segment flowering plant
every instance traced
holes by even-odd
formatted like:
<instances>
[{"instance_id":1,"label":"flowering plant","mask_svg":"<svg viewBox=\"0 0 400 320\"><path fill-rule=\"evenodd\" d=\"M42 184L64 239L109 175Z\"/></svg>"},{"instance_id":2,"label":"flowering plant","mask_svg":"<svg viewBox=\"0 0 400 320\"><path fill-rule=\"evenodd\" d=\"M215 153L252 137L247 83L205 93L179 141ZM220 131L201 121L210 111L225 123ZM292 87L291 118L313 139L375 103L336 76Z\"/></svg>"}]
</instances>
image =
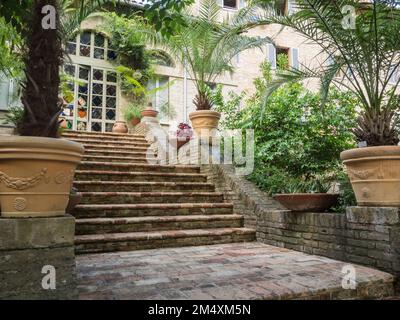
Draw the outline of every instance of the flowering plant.
<instances>
[{"instance_id":1,"label":"flowering plant","mask_svg":"<svg viewBox=\"0 0 400 320\"><path fill-rule=\"evenodd\" d=\"M193 134L193 132L192 127L185 123L181 123L178 125L178 129L176 133L177 138L184 138L188 139L192 138Z\"/></svg>"}]
</instances>

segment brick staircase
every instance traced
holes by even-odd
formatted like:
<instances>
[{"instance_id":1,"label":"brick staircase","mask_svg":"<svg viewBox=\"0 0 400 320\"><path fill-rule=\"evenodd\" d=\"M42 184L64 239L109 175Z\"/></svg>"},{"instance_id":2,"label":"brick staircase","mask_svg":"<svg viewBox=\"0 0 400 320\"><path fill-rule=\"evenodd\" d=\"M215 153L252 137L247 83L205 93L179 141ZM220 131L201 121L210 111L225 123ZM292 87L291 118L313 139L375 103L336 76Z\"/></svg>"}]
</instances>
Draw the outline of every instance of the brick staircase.
<instances>
[{"instance_id":1,"label":"brick staircase","mask_svg":"<svg viewBox=\"0 0 400 320\"><path fill-rule=\"evenodd\" d=\"M224 195L215 191L215 186L207 182L207 175L201 174L199 166L148 165L146 159L146 153L149 145L142 135L124 135L109 133L96 133L65 131L64 138L82 143L85 147L84 159L76 172L74 185L83 195L82 203L73 211L76 218L76 253L90 253L187 246L251 241L255 240L255 230L243 227L243 217L233 213L233 204L224 202Z\"/></svg>"}]
</instances>

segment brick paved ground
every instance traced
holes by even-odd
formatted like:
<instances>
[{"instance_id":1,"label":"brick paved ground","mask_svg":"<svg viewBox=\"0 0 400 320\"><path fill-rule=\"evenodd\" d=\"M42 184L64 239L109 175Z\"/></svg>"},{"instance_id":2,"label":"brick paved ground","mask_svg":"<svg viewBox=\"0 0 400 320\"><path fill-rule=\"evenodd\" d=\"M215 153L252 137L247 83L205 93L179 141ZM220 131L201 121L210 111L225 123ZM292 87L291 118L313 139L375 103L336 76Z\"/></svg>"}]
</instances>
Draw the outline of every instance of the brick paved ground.
<instances>
[{"instance_id":1,"label":"brick paved ground","mask_svg":"<svg viewBox=\"0 0 400 320\"><path fill-rule=\"evenodd\" d=\"M341 271L345 263L330 259L258 243L247 243L149 250L77 256L77 270L80 295L80 299L261 299L308 299L379 298L386 295L392 295L392 275L372 269L355 265L357 276L357 290L343 290L341 284L343 275Z\"/></svg>"}]
</instances>

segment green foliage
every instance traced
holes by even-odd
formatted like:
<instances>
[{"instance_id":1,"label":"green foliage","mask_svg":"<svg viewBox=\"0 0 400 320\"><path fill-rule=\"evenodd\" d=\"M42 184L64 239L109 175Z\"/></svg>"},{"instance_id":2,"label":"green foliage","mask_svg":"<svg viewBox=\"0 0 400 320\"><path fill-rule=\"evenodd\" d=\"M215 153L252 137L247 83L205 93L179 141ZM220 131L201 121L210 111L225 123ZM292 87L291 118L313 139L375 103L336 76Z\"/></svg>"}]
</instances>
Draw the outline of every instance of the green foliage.
<instances>
[{"instance_id":1,"label":"green foliage","mask_svg":"<svg viewBox=\"0 0 400 320\"><path fill-rule=\"evenodd\" d=\"M7 76L14 77L20 77L22 73L23 65L21 51L22 41L21 37L15 28L9 23L7 23L3 17L0 17L0 73L6 74Z\"/></svg>"},{"instance_id":2,"label":"green foliage","mask_svg":"<svg viewBox=\"0 0 400 320\"><path fill-rule=\"evenodd\" d=\"M170 120L175 118L177 115L176 109L168 102L167 102L162 105L161 106L159 112L159 118L166 118Z\"/></svg>"},{"instance_id":3,"label":"green foliage","mask_svg":"<svg viewBox=\"0 0 400 320\"><path fill-rule=\"evenodd\" d=\"M215 83L217 77L225 73L230 73L234 71L234 67L232 63L233 58L242 51L252 48L260 48L270 39L258 37L252 37L244 35L247 30L247 23L250 23L251 15L246 15L247 11L240 11L228 21L221 22L220 19L222 10L215 0L201 0L195 19L190 11L186 11L181 15L184 22L183 26L177 30L174 34L157 39L160 46L164 46L172 57L186 66L189 73L193 80L196 87L197 93L193 101L198 110L207 110L212 108L213 104L209 96L209 92L208 88L210 83Z\"/></svg>"},{"instance_id":4,"label":"green foliage","mask_svg":"<svg viewBox=\"0 0 400 320\"><path fill-rule=\"evenodd\" d=\"M336 180L339 185L338 191L339 193L339 201L338 205L332 209L337 212L345 212L346 208L347 207L351 206L355 206L358 204L357 203L354 192L352 188L350 180L347 174L343 171L341 171L338 175Z\"/></svg>"},{"instance_id":5,"label":"green foliage","mask_svg":"<svg viewBox=\"0 0 400 320\"><path fill-rule=\"evenodd\" d=\"M224 98L222 90L224 86L218 85L215 91L210 94L211 99L212 99L215 106L214 109L222 114L219 124L220 128L231 130L235 129L240 128L243 116L241 110L241 106L242 102L245 97L245 93L238 94L232 91L228 92L228 99Z\"/></svg>"},{"instance_id":6,"label":"green foliage","mask_svg":"<svg viewBox=\"0 0 400 320\"><path fill-rule=\"evenodd\" d=\"M141 81L142 74L139 70L135 70L124 66L119 66L115 68L120 75L122 80L121 87L124 93L130 97L133 101L132 102L136 105L143 107L148 104L153 96L158 92L164 90L172 85L173 85L174 81L170 81L166 84L162 86L151 89L149 89L147 85L142 84Z\"/></svg>"},{"instance_id":7,"label":"green foliage","mask_svg":"<svg viewBox=\"0 0 400 320\"><path fill-rule=\"evenodd\" d=\"M287 54L281 53L277 55L277 66L278 70L285 70L289 69L290 65L289 64L289 58Z\"/></svg>"},{"instance_id":8,"label":"green foliage","mask_svg":"<svg viewBox=\"0 0 400 320\"><path fill-rule=\"evenodd\" d=\"M8 109L8 110L4 120L3 119L3 124L11 124L15 127L18 128L18 127L22 120L24 113L24 109L21 107L17 106L13 106Z\"/></svg>"},{"instance_id":9,"label":"green foliage","mask_svg":"<svg viewBox=\"0 0 400 320\"><path fill-rule=\"evenodd\" d=\"M297 192L326 192L344 171L339 157L341 151L354 147L353 137L350 130L356 123L356 107L359 101L351 93L332 90L323 109L321 97L318 93L313 93L307 90L300 84L288 84L275 91L264 106L263 93L273 80L271 74L270 65L266 62L262 67L262 77L255 79L256 93L245 101L246 106L239 110L239 106L243 101L243 95L232 94L226 102L217 89L218 110L224 111L229 115L224 118L222 124L225 129L254 129L255 137L255 171L248 178L269 194ZM263 109L264 114L262 118L261 115Z\"/></svg>"},{"instance_id":10,"label":"green foliage","mask_svg":"<svg viewBox=\"0 0 400 320\"><path fill-rule=\"evenodd\" d=\"M155 35L153 29L147 24L144 18L136 14L128 17L123 15L121 16L115 13L107 13L103 15L106 19L105 24L101 27L110 35L113 47L118 54L118 58L117 63L123 66L126 70L134 70L135 76L130 81L134 79L138 81L144 87L153 76L154 78L154 71L151 62L151 51L146 49L147 40ZM123 72L126 74L129 72Z\"/></svg>"},{"instance_id":11,"label":"green foliage","mask_svg":"<svg viewBox=\"0 0 400 320\"><path fill-rule=\"evenodd\" d=\"M126 122L130 122L133 118L141 119L142 118L141 113L142 112L144 108L143 105L138 105L134 103L131 103L128 105L122 110L123 116Z\"/></svg>"},{"instance_id":12,"label":"green foliage","mask_svg":"<svg viewBox=\"0 0 400 320\"><path fill-rule=\"evenodd\" d=\"M183 18L182 12L185 8L189 6L195 2L195 0L150 0L148 4L146 4L144 12L146 17L164 37L169 37L179 31L183 26L187 26L186 20Z\"/></svg>"},{"instance_id":13,"label":"green foliage","mask_svg":"<svg viewBox=\"0 0 400 320\"><path fill-rule=\"evenodd\" d=\"M272 10L275 0L257 0L253 2L265 9L265 14L255 16L250 26L276 24L290 28L305 38L308 42L316 44L320 47L321 59L322 63L318 66L302 66L301 70L290 69L280 72L266 92L267 96L282 85L286 83L300 82L309 78L315 78L320 80L322 102L327 101L329 90L333 87L346 88L354 93L359 99L359 106L362 112L353 131L358 141L366 141L369 146L380 145L397 145L399 141L399 133L397 129L399 106L396 101L395 92L400 85L400 77L391 84L393 77L400 69L399 49L400 45L400 12L397 1L385 1L375 0L370 2L355 0L296 0L296 12L287 16L281 15ZM348 10L340 10L346 6L353 7L357 15L354 26L343 27L342 23L348 21ZM343 76L337 76L339 72Z\"/></svg>"}]
</instances>

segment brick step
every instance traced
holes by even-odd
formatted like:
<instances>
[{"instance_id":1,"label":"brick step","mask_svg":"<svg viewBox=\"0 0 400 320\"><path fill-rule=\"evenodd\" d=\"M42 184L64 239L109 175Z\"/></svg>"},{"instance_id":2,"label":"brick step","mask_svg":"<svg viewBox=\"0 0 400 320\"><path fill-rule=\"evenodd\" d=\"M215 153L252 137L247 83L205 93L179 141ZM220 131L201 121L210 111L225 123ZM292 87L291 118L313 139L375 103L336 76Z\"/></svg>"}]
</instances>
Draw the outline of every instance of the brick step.
<instances>
[{"instance_id":1,"label":"brick step","mask_svg":"<svg viewBox=\"0 0 400 320\"><path fill-rule=\"evenodd\" d=\"M180 203L158 204L151 203L153 204L106 204L84 205L78 205L75 209L73 215L77 218L89 218L112 217L138 217L153 216L196 215L222 215L233 214L233 203Z\"/></svg>"},{"instance_id":2,"label":"brick step","mask_svg":"<svg viewBox=\"0 0 400 320\"><path fill-rule=\"evenodd\" d=\"M177 173L170 173L158 172L154 173L150 172L121 172L115 171L93 170L76 170L75 175L75 180L78 181L86 180L95 181L127 181L134 182L132 181L171 182L207 182L207 174Z\"/></svg>"},{"instance_id":3,"label":"brick step","mask_svg":"<svg viewBox=\"0 0 400 320\"><path fill-rule=\"evenodd\" d=\"M111 156L91 155L85 155L84 154L83 161L90 161L111 162L118 162L116 163L123 162L127 163L126 162L138 164L147 164L147 160L144 156L142 157L134 157L126 156L128 157L120 156Z\"/></svg>"},{"instance_id":4,"label":"brick step","mask_svg":"<svg viewBox=\"0 0 400 320\"><path fill-rule=\"evenodd\" d=\"M181 230L188 229L222 228L239 228L243 226L243 216L239 215L230 214L228 215L213 215L171 216L139 217L117 218L103 218L81 219L76 219L76 235L111 233L142 232L149 231Z\"/></svg>"},{"instance_id":5,"label":"brick step","mask_svg":"<svg viewBox=\"0 0 400 320\"><path fill-rule=\"evenodd\" d=\"M109 138L115 138L132 139L137 138L142 139L146 138L141 134L131 134L123 133L125 134L120 133L106 132L101 133L97 132L66 130L64 130L62 135L66 137L77 136L86 136L102 138L104 137Z\"/></svg>"},{"instance_id":6,"label":"brick step","mask_svg":"<svg viewBox=\"0 0 400 320\"><path fill-rule=\"evenodd\" d=\"M81 192L111 192L117 190L121 192L151 192L156 190L160 192L172 191L189 192L215 192L215 186L210 183L174 182L138 182L116 181L75 181L74 186Z\"/></svg>"},{"instance_id":7,"label":"brick step","mask_svg":"<svg viewBox=\"0 0 400 320\"><path fill-rule=\"evenodd\" d=\"M147 147L126 146L117 145L96 144L85 143L81 144L86 148L91 149L95 149L105 151L111 150L115 151L130 152L135 152L146 153L149 148Z\"/></svg>"},{"instance_id":8,"label":"brick step","mask_svg":"<svg viewBox=\"0 0 400 320\"><path fill-rule=\"evenodd\" d=\"M104 156L111 157L115 156L122 157L134 157L145 158L145 160L147 156L147 152L129 151L123 151L119 150L117 151L109 149L101 149L96 148L86 147L84 156Z\"/></svg>"},{"instance_id":9,"label":"brick step","mask_svg":"<svg viewBox=\"0 0 400 320\"><path fill-rule=\"evenodd\" d=\"M216 229L204 229L163 231L122 233L118 233L95 235L79 235L75 237L75 243L76 253L80 254L87 253L123 251L172 247L194 246L240 242L255 241L255 230L247 228L218 228Z\"/></svg>"},{"instance_id":10,"label":"brick step","mask_svg":"<svg viewBox=\"0 0 400 320\"><path fill-rule=\"evenodd\" d=\"M82 161L78 168L80 170L106 170L122 172L154 172L177 173L191 173L193 174L200 173L200 166L188 166L163 165L141 164L124 163L106 162L98 162Z\"/></svg>"},{"instance_id":11,"label":"brick step","mask_svg":"<svg viewBox=\"0 0 400 320\"><path fill-rule=\"evenodd\" d=\"M82 192L83 197L81 201L82 204L122 204L145 203L196 203L211 202L213 203L224 202L224 197L223 193L209 192L195 192L191 193L183 192Z\"/></svg>"},{"instance_id":12,"label":"brick step","mask_svg":"<svg viewBox=\"0 0 400 320\"><path fill-rule=\"evenodd\" d=\"M151 145L145 140L135 141L123 141L117 140L101 139L95 140L97 139L76 138L68 138L68 140L73 141L84 144L103 145L108 145L128 147L138 147L147 148Z\"/></svg>"}]
</instances>

